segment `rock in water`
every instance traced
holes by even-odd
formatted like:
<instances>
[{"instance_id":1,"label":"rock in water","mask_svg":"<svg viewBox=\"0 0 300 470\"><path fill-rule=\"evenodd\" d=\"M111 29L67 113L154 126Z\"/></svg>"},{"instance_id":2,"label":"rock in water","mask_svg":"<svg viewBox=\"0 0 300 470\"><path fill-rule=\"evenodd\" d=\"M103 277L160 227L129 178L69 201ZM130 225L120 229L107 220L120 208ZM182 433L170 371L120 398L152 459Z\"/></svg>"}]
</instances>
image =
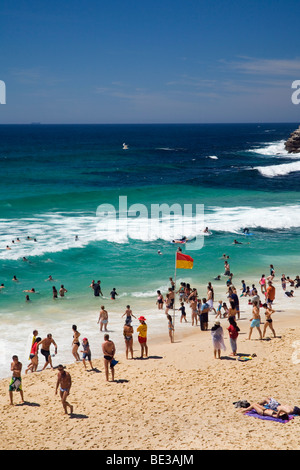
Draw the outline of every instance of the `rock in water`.
<instances>
[{"instance_id":1,"label":"rock in water","mask_svg":"<svg viewBox=\"0 0 300 470\"><path fill-rule=\"evenodd\" d=\"M300 153L300 125L299 128L295 130L295 131L291 133L289 138L288 139L285 143L285 149L290 153Z\"/></svg>"}]
</instances>

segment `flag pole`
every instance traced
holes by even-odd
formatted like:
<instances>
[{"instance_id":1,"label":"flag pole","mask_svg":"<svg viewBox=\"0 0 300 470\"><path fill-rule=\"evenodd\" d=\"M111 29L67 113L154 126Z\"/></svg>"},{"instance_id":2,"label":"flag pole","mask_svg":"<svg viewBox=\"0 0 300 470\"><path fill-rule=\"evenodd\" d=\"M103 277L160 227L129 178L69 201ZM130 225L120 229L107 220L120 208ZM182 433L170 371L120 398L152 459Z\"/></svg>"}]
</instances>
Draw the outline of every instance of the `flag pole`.
<instances>
[{"instance_id":1,"label":"flag pole","mask_svg":"<svg viewBox=\"0 0 300 470\"><path fill-rule=\"evenodd\" d=\"M176 292L176 276L177 270L176 266L177 262L177 249L175 252L175 267L174 284L174 294L173 311L173 340L174 342L175 326L175 310Z\"/></svg>"}]
</instances>

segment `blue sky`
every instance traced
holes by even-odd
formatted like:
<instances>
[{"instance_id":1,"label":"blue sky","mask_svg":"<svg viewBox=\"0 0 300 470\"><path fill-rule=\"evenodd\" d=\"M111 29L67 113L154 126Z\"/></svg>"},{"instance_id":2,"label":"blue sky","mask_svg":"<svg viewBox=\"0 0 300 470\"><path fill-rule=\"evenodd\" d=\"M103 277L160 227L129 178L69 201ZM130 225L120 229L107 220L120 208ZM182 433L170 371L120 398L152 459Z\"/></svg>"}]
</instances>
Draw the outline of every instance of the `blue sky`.
<instances>
[{"instance_id":1,"label":"blue sky","mask_svg":"<svg viewBox=\"0 0 300 470\"><path fill-rule=\"evenodd\" d=\"M222 122L298 122L300 115L300 107L291 103L292 82L300 79L299 25L300 3L296 0L238 0L151 0L113 0L63 1L18 0L14 2L2 0L0 5L1 25L1 56L0 79L6 83L6 105L0 105L0 123L26 123L34 121L45 123L191 123Z\"/></svg>"}]
</instances>

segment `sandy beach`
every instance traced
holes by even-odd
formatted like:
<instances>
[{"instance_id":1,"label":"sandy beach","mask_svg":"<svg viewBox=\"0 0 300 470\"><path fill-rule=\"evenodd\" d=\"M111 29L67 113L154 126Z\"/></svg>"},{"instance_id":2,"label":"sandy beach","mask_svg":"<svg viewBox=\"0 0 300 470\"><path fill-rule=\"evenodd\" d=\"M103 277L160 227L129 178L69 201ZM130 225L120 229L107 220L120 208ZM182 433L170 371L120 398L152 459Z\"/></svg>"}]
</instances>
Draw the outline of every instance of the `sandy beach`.
<instances>
[{"instance_id":1,"label":"sandy beach","mask_svg":"<svg viewBox=\"0 0 300 470\"><path fill-rule=\"evenodd\" d=\"M37 373L22 374L25 403L21 404L19 393L14 393L14 407L9 404L8 388L10 379L2 379L0 385L1 423L1 450L230 450L299 450L300 417L296 416L287 423L263 420L244 415L232 404L238 400L259 401L268 396L274 397L282 404L300 405L298 378L300 359L296 354L299 335L298 291L295 298L285 298L278 281L275 285L277 290L273 319L277 337L273 338L269 329L264 340L260 341L257 331L253 330L252 339L248 340L251 310L247 299L240 299L241 317L239 321L238 356L232 357L227 331L228 319L222 318L226 348L220 359L214 359L211 333L191 326L189 306L187 310L189 323L185 325L175 323L175 342L170 344L167 330L149 342L149 359L139 359L140 349L137 340L137 333L134 334L134 359L126 360L125 356L117 353L116 358L119 362L115 368L115 382L106 382L102 358L93 358L94 371L84 369L82 362L66 365L66 369L71 375L73 381L69 402L75 407L72 415L65 415L59 397L55 392L57 369L41 371L41 359ZM254 355L249 361L238 361L240 355ZM217 300L219 291L224 293L224 285L215 287ZM209 330L214 323L214 314L209 315ZM264 323L264 314L261 308L261 318Z\"/></svg>"}]
</instances>

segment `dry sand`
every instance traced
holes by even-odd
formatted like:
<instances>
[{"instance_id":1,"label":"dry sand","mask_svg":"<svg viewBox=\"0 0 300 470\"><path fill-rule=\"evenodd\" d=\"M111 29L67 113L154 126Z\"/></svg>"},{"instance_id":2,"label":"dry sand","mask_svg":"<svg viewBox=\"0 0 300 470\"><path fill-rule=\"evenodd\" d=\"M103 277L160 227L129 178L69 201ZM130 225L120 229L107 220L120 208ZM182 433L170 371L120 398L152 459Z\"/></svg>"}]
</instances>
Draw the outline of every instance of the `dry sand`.
<instances>
[{"instance_id":1,"label":"dry sand","mask_svg":"<svg viewBox=\"0 0 300 470\"><path fill-rule=\"evenodd\" d=\"M74 407L74 415L65 415L59 397L55 392L57 370L47 370L23 376L24 404L20 404L20 394L14 393L14 406L9 405L8 389L9 378L0 381L1 429L1 450L175 450L275 450L300 449L300 417L296 417L286 424L244 416L234 407L233 402L243 399L258 401L267 396L272 396L280 402L300 406L299 378L300 354L298 359L296 346L299 341L298 299L285 299L278 286L278 299L275 304L274 325L278 337L272 338L268 329L267 339L259 341L257 331L253 332L251 340L247 340L252 308L242 299L238 353L257 355L250 360L242 362L230 356L231 351L226 328L229 324L225 318L220 321L225 331L226 350L220 359L214 359L210 331L204 332L188 323L175 330L175 343L169 343L167 328L162 337L149 341L149 359L138 360L140 352L136 333L134 343L134 354L137 359L129 360L117 354L118 363L115 369L115 382L106 382L102 359L94 359L93 364L97 371L85 371L82 362L65 366L71 375L73 383L69 400ZM210 315L210 326L213 326L214 315Z\"/></svg>"}]
</instances>

